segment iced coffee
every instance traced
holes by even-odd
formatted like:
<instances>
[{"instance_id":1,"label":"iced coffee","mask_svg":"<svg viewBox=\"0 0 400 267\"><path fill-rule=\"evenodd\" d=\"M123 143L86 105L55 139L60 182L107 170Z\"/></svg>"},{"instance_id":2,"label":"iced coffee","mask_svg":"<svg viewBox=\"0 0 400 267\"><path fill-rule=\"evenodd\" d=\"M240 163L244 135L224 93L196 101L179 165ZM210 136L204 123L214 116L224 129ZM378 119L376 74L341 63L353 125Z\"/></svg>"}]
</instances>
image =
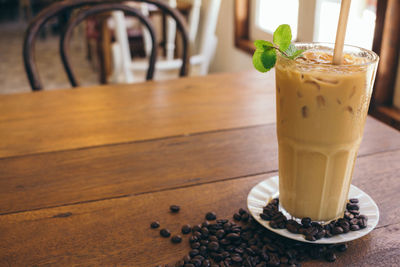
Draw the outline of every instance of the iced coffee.
<instances>
[{"instance_id":1,"label":"iced coffee","mask_svg":"<svg viewBox=\"0 0 400 267\"><path fill-rule=\"evenodd\" d=\"M317 221L328 221L342 216L344 211L352 178L355 161L362 136L375 76L378 58L376 54L367 50L345 45L342 65L332 65L333 46L326 44L296 44L297 48L306 50L303 55L294 61L278 55L276 70L277 129L279 148L279 197L281 206L293 216L299 218L308 217Z\"/></svg>"}]
</instances>

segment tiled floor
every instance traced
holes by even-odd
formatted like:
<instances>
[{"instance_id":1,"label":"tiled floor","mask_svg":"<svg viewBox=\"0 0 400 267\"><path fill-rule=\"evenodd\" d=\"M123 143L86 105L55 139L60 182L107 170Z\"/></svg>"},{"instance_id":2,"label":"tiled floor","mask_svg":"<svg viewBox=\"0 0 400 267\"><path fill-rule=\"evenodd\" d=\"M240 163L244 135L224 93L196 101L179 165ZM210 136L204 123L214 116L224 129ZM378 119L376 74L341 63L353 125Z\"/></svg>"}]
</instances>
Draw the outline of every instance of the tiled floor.
<instances>
[{"instance_id":1,"label":"tiled floor","mask_svg":"<svg viewBox=\"0 0 400 267\"><path fill-rule=\"evenodd\" d=\"M0 94L5 94L25 92L30 92L30 88L23 65L22 50L23 37L27 24L20 22L4 22L0 24ZM36 60L39 71L45 90L60 88L69 88L70 86L63 68L61 62L58 49L58 36L53 36L48 33L46 39L38 39L36 45ZM74 32L74 37L71 43L71 58L75 72L81 84L84 85L98 84L98 77L90 63L86 58L86 47L84 41L82 32Z\"/></svg>"}]
</instances>

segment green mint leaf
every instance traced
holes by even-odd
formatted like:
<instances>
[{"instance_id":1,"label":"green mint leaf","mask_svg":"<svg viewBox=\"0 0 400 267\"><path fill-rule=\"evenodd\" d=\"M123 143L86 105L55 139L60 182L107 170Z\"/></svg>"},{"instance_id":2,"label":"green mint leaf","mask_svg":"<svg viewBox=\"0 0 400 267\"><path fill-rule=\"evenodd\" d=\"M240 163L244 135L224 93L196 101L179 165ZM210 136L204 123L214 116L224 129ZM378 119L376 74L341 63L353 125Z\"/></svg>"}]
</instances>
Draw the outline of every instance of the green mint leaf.
<instances>
[{"instance_id":1,"label":"green mint leaf","mask_svg":"<svg viewBox=\"0 0 400 267\"><path fill-rule=\"evenodd\" d=\"M300 50L295 47L295 45L291 44L290 44L288 48L284 51L285 53L288 57L288 58L293 59L294 59L301 55L305 50L300 49Z\"/></svg>"},{"instance_id":2,"label":"green mint leaf","mask_svg":"<svg viewBox=\"0 0 400 267\"><path fill-rule=\"evenodd\" d=\"M258 50L259 49L265 50L270 48L274 46L271 42L266 41L262 40L256 40L254 43L254 44Z\"/></svg>"},{"instance_id":3,"label":"green mint leaf","mask_svg":"<svg viewBox=\"0 0 400 267\"><path fill-rule=\"evenodd\" d=\"M273 68L276 62L276 52L274 48L265 49L256 49L255 53L253 55L253 64L256 69L261 72L266 72Z\"/></svg>"},{"instance_id":4,"label":"green mint leaf","mask_svg":"<svg viewBox=\"0 0 400 267\"><path fill-rule=\"evenodd\" d=\"M273 35L273 40L274 44L278 45L281 51L283 51L287 50L291 42L292 37L291 30L290 26L287 24L282 24L276 29Z\"/></svg>"},{"instance_id":5,"label":"green mint leaf","mask_svg":"<svg viewBox=\"0 0 400 267\"><path fill-rule=\"evenodd\" d=\"M291 59L295 59L300 56L302 55L302 53L306 50L301 49L299 50L298 50L292 55Z\"/></svg>"}]
</instances>

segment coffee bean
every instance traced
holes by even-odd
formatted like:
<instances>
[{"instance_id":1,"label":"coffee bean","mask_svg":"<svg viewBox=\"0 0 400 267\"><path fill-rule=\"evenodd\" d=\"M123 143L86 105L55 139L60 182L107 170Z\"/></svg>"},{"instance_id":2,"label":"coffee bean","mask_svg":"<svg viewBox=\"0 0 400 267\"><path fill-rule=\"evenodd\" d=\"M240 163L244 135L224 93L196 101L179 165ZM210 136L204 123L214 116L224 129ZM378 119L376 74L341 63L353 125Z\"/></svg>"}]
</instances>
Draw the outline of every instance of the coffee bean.
<instances>
[{"instance_id":1,"label":"coffee bean","mask_svg":"<svg viewBox=\"0 0 400 267\"><path fill-rule=\"evenodd\" d=\"M349 210L359 210L359 205L355 203L347 203L346 207L348 211Z\"/></svg>"},{"instance_id":2,"label":"coffee bean","mask_svg":"<svg viewBox=\"0 0 400 267\"><path fill-rule=\"evenodd\" d=\"M306 235L305 238L306 240L311 241L316 241L316 238L312 235Z\"/></svg>"},{"instance_id":3,"label":"coffee bean","mask_svg":"<svg viewBox=\"0 0 400 267\"><path fill-rule=\"evenodd\" d=\"M191 263L195 265L195 267L201 267L202 261L199 259L194 259L190 261L193 262Z\"/></svg>"},{"instance_id":4,"label":"coffee bean","mask_svg":"<svg viewBox=\"0 0 400 267\"><path fill-rule=\"evenodd\" d=\"M204 267L210 267L211 266L211 262L207 259L203 261L201 266Z\"/></svg>"},{"instance_id":5,"label":"coffee bean","mask_svg":"<svg viewBox=\"0 0 400 267\"><path fill-rule=\"evenodd\" d=\"M192 257L192 258L199 254L199 250L195 249L192 249L189 253L190 257Z\"/></svg>"},{"instance_id":6,"label":"coffee bean","mask_svg":"<svg viewBox=\"0 0 400 267\"><path fill-rule=\"evenodd\" d=\"M336 259L336 255L332 252L327 252L325 256L325 259L330 262L334 262Z\"/></svg>"},{"instance_id":7,"label":"coffee bean","mask_svg":"<svg viewBox=\"0 0 400 267\"><path fill-rule=\"evenodd\" d=\"M166 238L170 237L171 234L169 230L164 228L165 229L161 229L160 232L160 234L161 236Z\"/></svg>"},{"instance_id":8,"label":"coffee bean","mask_svg":"<svg viewBox=\"0 0 400 267\"><path fill-rule=\"evenodd\" d=\"M334 235L338 234L342 234L343 232L343 228L339 226L337 226L332 229L332 234L336 234Z\"/></svg>"},{"instance_id":9,"label":"coffee bean","mask_svg":"<svg viewBox=\"0 0 400 267\"><path fill-rule=\"evenodd\" d=\"M348 246L346 243L342 243L344 244L339 244L336 248L339 252L343 252L347 250Z\"/></svg>"},{"instance_id":10,"label":"coffee bean","mask_svg":"<svg viewBox=\"0 0 400 267\"><path fill-rule=\"evenodd\" d=\"M159 227L160 225L161 224L157 221L155 221L151 223L150 226L150 227L154 229Z\"/></svg>"},{"instance_id":11,"label":"coffee bean","mask_svg":"<svg viewBox=\"0 0 400 267\"><path fill-rule=\"evenodd\" d=\"M216 214L213 212L208 212L205 217L206 219L211 221L212 220L216 220Z\"/></svg>"},{"instance_id":12,"label":"coffee bean","mask_svg":"<svg viewBox=\"0 0 400 267\"><path fill-rule=\"evenodd\" d=\"M183 260L179 260L181 261L176 262L175 267L184 267L185 263Z\"/></svg>"},{"instance_id":13,"label":"coffee bean","mask_svg":"<svg viewBox=\"0 0 400 267\"><path fill-rule=\"evenodd\" d=\"M182 241L182 237L179 235L174 235L173 237L172 235L171 242L174 243L180 243Z\"/></svg>"},{"instance_id":14,"label":"coffee bean","mask_svg":"<svg viewBox=\"0 0 400 267\"><path fill-rule=\"evenodd\" d=\"M195 243L191 243L190 245L192 249L197 249L201 246L199 242L193 242Z\"/></svg>"},{"instance_id":15,"label":"coffee bean","mask_svg":"<svg viewBox=\"0 0 400 267\"><path fill-rule=\"evenodd\" d=\"M235 241L241 238L240 237L238 234L234 233L231 233L227 235L226 238L231 241Z\"/></svg>"},{"instance_id":16,"label":"coffee bean","mask_svg":"<svg viewBox=\"0 0 400 267\"><path fill-rule=\"evenodd\" d=\"M246 222L250 219L248 218L250 217L248 213L247 212L241 215L241 221Z\"/></svg>"},{"instance_id":17,"label":"coffee bean","mask_svg":"<svg viewBox=\"0 0 400 267\"><path fill-rule=\"evenodd\" d=\"M308 217L304 218L301 219L301 224L306 228L310 227L311 225L311 219Z\"/></svg>"},{"instance_id":18,"label":"coffee bean","mask_svg":"<svg viewBox=\"0 0 400 267\"><path fill-rule=\"evenodd\" d=\"M174 213L175 213L179 212L180 208L180 206L176 205L171 205L170 207L170 211Z\"/></svg>"},{"instance_id":19,"label":"coffee bean","mask_svg":"<svg viewBox=\"0 0 400 267\"><path fill-rule=\"evenodd\" d=\"M359 220L358 225L358 226L362 229L367 227L367 220L363 218Z\"/></svg>"},{"instance_id":20,"label":"coffee bean","mask_svg":"<svg viewBox=\"0 0 400 267\"><path fill-rule=\"evenodd\" d=\"M182 226L181 230L182 234L189 234L191 231L191 226L187 224L187 225Z\"/></svg>"},{"instance_id":21,"label":"coffee bean","mask_svg":"<svg viewBox=\"0 0 400 267\"><path fill-rule=\"evenodd\" d=\"M264 220L268 221L272 218L271 217L263 213L260 213L260 218ZM239 219L240 221L240 218Z\"/></svg>"},{"instance_id":22,"label":"coffee bean","mask_svg":"<svg viewBox=\"0 0 400 267\"><path fill-rule=\"evenodd\" d=\"M349 210L349 212L356 216L357 215L361 214L360 213L360 211L358 210Z\"/></svg>"},{"instance_id":23,"label":"coffee bean","mask_svg":"<svg viewBox=\"0 0 400 267\"><path fill-rule=\"evenodd\" d=\"M208 237L209 233L209 232L208 228L204 227L202 228L201 229L201 236L205 238Z\"/></svg>"},{"instance_id":24,"label":"coffee bean","mask_svg":"<svg viewBox=\"0 0 400 267\"><path fill-rule=\"evenodd\" d=\"M350 201L348 202L353 203L359 203L359 200L356 198L352 198L348 200Z\"/></svg>"},{"instance_id":25,"label":"coffee bean","mask_svg":"<svg viewBox=\"0 0 400 267\"><path fill-rule=\"evenodd\" d=\"M241 255L235 255L233 256L232 257L232 261L236 263L239 263L243 261L242 257L239 256Z\"/></svg>"},{"instance_id":26,"label":"coffee bean","mask_svg":"<svg viewBox=\"0 0 400 267\"><path fill-rule=\"evenodd\" d=\"M350 227L351 232L352 231L357 231L361 228L356 224L352 225Z\"/></svg>"},{"instance_id":27,"label":"coffee bean","mask_svg":"<svg viewBox=\"0 0 400 267\"><path fill-rule=\"evenodd\" d=\"M219 247L219 246L218 242L213 241L212 243L211 241L208 245L208 249L212 251L218 251Z\"/></svg>"}]
</instances>

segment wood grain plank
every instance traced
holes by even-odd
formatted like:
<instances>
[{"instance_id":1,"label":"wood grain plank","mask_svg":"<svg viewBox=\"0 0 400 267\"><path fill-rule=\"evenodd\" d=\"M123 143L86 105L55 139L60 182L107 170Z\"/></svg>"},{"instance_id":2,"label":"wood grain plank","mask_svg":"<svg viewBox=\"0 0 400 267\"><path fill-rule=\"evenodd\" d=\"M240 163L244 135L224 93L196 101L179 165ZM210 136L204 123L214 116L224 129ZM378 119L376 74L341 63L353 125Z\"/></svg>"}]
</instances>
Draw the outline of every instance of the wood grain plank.
<instances>
[{"instance_id":1,"label":"wood grain plank","mask_svg":"<svg viewBox=\"0 0 400 267\"><path fill-rule=\"evenodd\" d=\"M251 72L211 75L204 77L191 77L174 80L126 85L115 85L41 92L0 96L0 153L0 157L12 156L94 146L188 134L192 133L265 124L275 121L274 73L262 74L255 71Z\"/></svg>"},{"instance_id":2,"label":"wood grain plank","mask_svg":"<svg viewBox=\"0 0 400 267\"><path fill-rule=\"evenodd\" d=\"M187 223L194 225L202 221L206 212L211 210L216 211L220 218L228 218L239 208L245 206L247 194L252 186L275 173L256 176L152 193L80 204L0 216L0 231L2 238L0 245L0 265L23 266L66 265L97 266L123 265L128 266L153 266L157 264L174 262L188 252L187 236L182 244L174 245L159 236L158 231L149 229L149 222L158 219L163 227L167 227L174 233L178 232L182 224ZM398 170L393 170L400 155L400 151L367 156L360 159L354 182L373 197L380 207L382 218L379 224L382 228L376 230L370 235L350 244L350 250L339 258L338 266L350 266L377 263L381 266L389 266L400 259L399 249L400 245L400 208L397 204L400 200L399 194L400 184L396 182ZM181 212L177 214L169 214L168 207L172 204L181 205ZM366 176L371 170L365 168L366 164L375 166L374 170L379 169L379 175ZM302 266L325 266L323 262L311 262ZM382 162L392 161L391 165L382 165ZM358 183L365 179L370 179L368 183ZM373 190L378 187L386 190ZM388 215L393 214L393 219Z\"/></svg>"},{"instance_id":3,"label":"wood grain plank","mask_svg":"<svg viewBox=\"0 0 400 267\"><path fill-rule=\"evenodd\" d=\"M4 159L0 159L0 214L34 209L121 196L196 184L275 171L278 169L276 133L275 124L264 126L203 134L154 141L115 145L88 149L49 153ZM364 139L360 149L360 156L389 150L400 149L400 134L373 119L368 119Z\"/></svg>"}]
</instances>

